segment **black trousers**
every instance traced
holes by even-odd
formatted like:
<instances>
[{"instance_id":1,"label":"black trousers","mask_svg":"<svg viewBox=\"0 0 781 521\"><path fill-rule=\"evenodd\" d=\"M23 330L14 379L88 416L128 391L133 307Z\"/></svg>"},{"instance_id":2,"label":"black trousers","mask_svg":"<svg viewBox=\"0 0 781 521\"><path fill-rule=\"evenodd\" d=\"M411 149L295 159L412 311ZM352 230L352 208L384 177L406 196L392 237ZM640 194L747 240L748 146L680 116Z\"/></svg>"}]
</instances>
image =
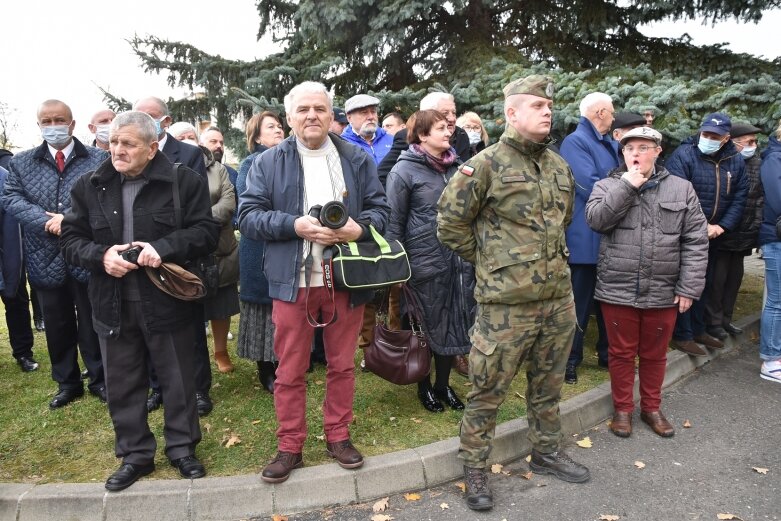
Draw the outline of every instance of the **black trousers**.
<instances>
[{"instance_id":1,"label":"black trousers","mask_svg":"<svg viewBox=\"0 0 781 521\"><path fill-rule=\"evenodd\" d=\"M194 382L196 392L204 394L208 396L212 383L212 377L209 352L205 330L205 319L204 308L202 304L197 303L192 307L194 308L193 333L193 348L191 352L194 365ZM150 373L150 384L151 388L162 393L162 389L158 381L154 368ZM167 401L163 392L164 399L167 406Z\"/></svg>"},{"instance_id":2,"label":"black trousers","mask_svg":"<svg viewBox=\"0 0 781 521\"><path fill-rule=\"evenodd\" d=\"M146 400L149 389L149 366L155 370L165 399L163 432L166 444L165 453L171 460L192 455L201 438L196 407L192 357L193 335L192 329L187 327L178 328L162 333L153 333L146 329L141 303L122 301L120 335L116 338L100 337L100 348L105 366L108 407L115 432L115 454L127 463L146 465L154 460L156 449L156 441L147 422Z\"/></svg>"},{"instance_id":3,"label":"black trousers","mask_svg":"<svg viewBox=\"0 0 781 521\"><path fill-rule=\"evenodd\" d=\"M606 363L608 359L608 343L606 331L599 303L593 300L596 284L596 265L588 264L570 264L573 291L576 310L577 325L567 365L579 366L583 359L584 339L592 310L595 314L599 334L595 348L597 352L599 360Z\"/></svg>"},{"instance_id":4,"label":"black trousers","mask_svg":"<svg viewBox=\"0 0 781 521\"><path fill-rule=\"evenodd\" d=\"M2 296L2 301L5 307L5 315L13 357L18 360L23 357L31 358L34 355L32 350L34 341L32 329L26 278L23 270L16 295L8 297Z\"/></svg>"},{"instance_id":5,"label":"black trousers","mask_svg":"<svg viewBox=\"0 0 781 521\"><path fill-rule=\"evenodd\" d=\"M716 250L711 252L714 256L712 272L712 282L709 288L709 293L705 305L705 319L707 327L718 327L729 324L732 320L735 303L742 281L744 273L744 257L750 254L751 250L737 251L728 251Z\"/></svg>"},{"instance_id":6,"label":"black trousers","mask_svg":"<svg viewBox=\"0 0 781 521\"><path fill-rule=\"evenodd\" d=\"M92 323L92 310L87 294L87 286L68 276L64 285L54 289L38 289L46 328L45 332L49 354L52 366L52 379L58 383L60 389L73 389L82 387L78 357L79 350L89 375L89 389L97 389L104 385L104 374L99 345Z\"/></svg>"}]
</instances>

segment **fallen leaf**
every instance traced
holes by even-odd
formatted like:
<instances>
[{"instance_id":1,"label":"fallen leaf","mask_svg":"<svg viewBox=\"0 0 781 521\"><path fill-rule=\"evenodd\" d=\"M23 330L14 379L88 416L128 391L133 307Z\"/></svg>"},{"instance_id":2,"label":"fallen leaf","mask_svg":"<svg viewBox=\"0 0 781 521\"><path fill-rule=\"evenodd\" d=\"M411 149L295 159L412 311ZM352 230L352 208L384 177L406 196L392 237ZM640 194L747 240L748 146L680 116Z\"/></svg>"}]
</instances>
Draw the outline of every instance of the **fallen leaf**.
<instances>
[{"instance_id":1,"label":"fallen leaf","mask_svg":"<svg viewBox=\"0 0 781 521\"><path fill-rule=\"evenodd\" d=\"M520 397L520 399L525 401L526 400L525 397L518 392L516 390L515 394L519 399Z\"/></svg>"},{"instance_id":2,"label":"fallen leaf","mask_svg":"<svg viewBox=\"0 0 781 521\"><path fill-rule=\"evenodd\" d=\"M531 460L531 455L528 455L525 459L526 462L530 462Z\"/></svg>"},{"instance_id":3,"label":"fallen leaf","mask_svg":"<svg viewBox=\"0 0 781 521\"><path fill-rule=\"evenodd\" d=\"M390 521L394 518L393 517L383 514L376 514L371 517L371 521Z\"/></svg>"},{"instance_id":4,"label":"fallen leaf","mask_svg":"<svg viewBox=\"0 0 781 521\"><path fill-rule=\"evenodd\" d=\"M315 383L317 385L323 385L323 380L315 380L314 384Z\"/></svg>"},{"instance_id":5,"label":"fallen leaf","mask_svg":"<svg viewBox=\"0 0 781 521\"><path fill-rule=\"evenodd\" d=\"M604 514L597 518L601 521L618 521L620 518L620 516L614 515L608 515Z\"/></svg>"},{"instance_id":6,"label":"fallen leaf","mask_svg":"<svg viewBox=\"0 0 781 521\"><path fill-rule=\"evenodd\" d=\"M325 439L324 433L323 435L316 435L315 438L320 441L324 441Z\"/></svg>"},{"instance_id":7,"label":"fallen leaf","mask_svg":"<svg viewBox=\"0 0 781 521\"><path fill-rule=\"evenodd\" d=\"M241 440L239 436L235 434L232 434L226 442L225 445L226 448L229 448L235 445L241 444Z\"/></svg>"},{"instance_id":8,"label":"fallen leaf","mask_svg":"<svg viewBox=\"0 0 781 521\"><path fill-rule=\"evenodd\" d=\"M418 418L413 418L415 417L411 418L411 421L417 424L420 424L424 421Z\"/></svg>"},{"instance_id":9,"label":"fallen leaf","mask_svg":"<svg viewBox=\"0 0 781 521\"><path fill-rule=\"evenodd\" d=\"M763 475L767 474L769 469L765 468L757 467L752 467L753 470L760 474L764 474Z\"/></svg>"},{"instance_id":10,"label":"fallen leaf","mask_svg":"<svg viewBox=\"0 0 781 521\"><path fill-rule=\"evenodd\" d=\"M592 443L591 438L587 436L581 440L578 440L576 443L579 447L584 448L590 448L592 447Z\"/></svg>"},{"instance_id":11,"label":"fallen leaf","mask_svg":"<svg viewBox=\"0 0 781 521\"><path fill-rule=\"evenodd\" d=\"M210 423L204 423L203 425L204 431L205 429L207 433L210 433L212 427Z\"/></svg>"},{"instance_id":12,"label":"fallen leaf","mask_svg":"<svg viewBox=\"0 0 781 521\"><path fill-rule=\"evenodd\" d=\"M389 418L389 421L394 421L398 418L392 416L392 417Z\"/></svg>"},{"instance_id":13,"label":"fallen leaf","mask_svg":"<svg viewBox=\"0 0 781 521\"><path fill-rule=\"evenodd\" d=\"M502 473L504 475L509 475L507 476L511 475L511 472L509 470L502 470L501 474Z\"/></svg>"},{"instance_id":14,"label":"fallen leaf","mask_svg":"<svg viewBox=\"0 0 781 521\"><path fill-rule=\"evenodd\" d=\"M533 472L529 471L520 475L527 480L531 480L533 476Z\"/></svg>"},{"instance_id":15,"label":"fallen leaf","mask_svg":"<svg viewBox=\"0 0 781 521\"><path fill-rule=\"evenodd\" d=\"M646 464L641 461L635 461L633 465L640 469L641 469L645 468Z\"/></svg>"},{"instance_id":16,"label":"fallen leaf","mask_svg":"<svg viewBox=\"0 0 781 521\"><path fill-rule=\"evenodd\" d=\"M211 388L213 388L211 389L217 388L221 386L219 382L215 383L214 383Z\"/></svg>"},{"instance_id":17,"label":"fallen leaf","mask_svg":"<svg viewBox=\"0 0 781 521\"><path fill-rule=\"evenodd\" d=\"M493 464L491 467L491 471L492 473L497 474L501 472L503 468L503 465L499 464Z\"/></svg>"},{"instance_id":18,"label":"fallen leaf","mask_svg":"<svg viewBox=\"0 0 781 521\"><path fill-rule=\"evenodd\" d=\"M467 386L471 386L471 382L467 381L465 382L461 385Z\"/></svg>"},{"instance_id":19,"label":"fallen leaf","mask_svg":"<svg viewBox=\"0 0 781 521\"><path fill-rule=\"evenodd\" d=\"M739 517L733 514L727 513L721 513L717 514L717 519L722 520L736 520L741 521L743 520Z\"/></svg>"},{"instance_id":20,"label":"fallen leaf","mask_svg":"<svg viewBox=\"0 0 781 521\"><path fill-rule=\"evenodd\" d=\"M449 505L448 504L443 502L443 503L440 504L440 507L442 510L449 509Z\"/></svg>"},{"instance_id":21,"label":"fallen leaf","mask_svg":"<svg viewBox=\"0 0 781 521\"><path fill-rule=\"evenodd\" d=\"M404 498L408 501L417 501L421 499L421 495L417 493L406 493L405 495L404 493Z\"/></svg>"},{"instance_id":22,"label":"fallen leaf","mask_svg":"<svg viewBox=\"0 0 781 521\"><path fill-rule=\"evenodd\" d=\"M463 482L459 482L455 484L461 491L465 493L466 487L465 483Z\"/></svg>"},{"instance_id":23,"label":"fallen leaf","mask_svg":"<svg viewBox=\"0 0 781 521\"><path fill-rule=\"evenodd\" d=\"M261 423L261 420L254 420L253 422L252 420L252 425L257 425Z\"/></svg>"},{"instance_id":24,"label":"fallen leaf","mask_svg":"<svg viewBox=\"0 0 781 521\"><path fill-rule=\"evenodd\" d=\"M683 422L683 427L686 428L691 428L692 426L691 422L688 419Z\"/></svg>"},{"instance_id":25,"label":"fallen leaf","mask_svg":"<svg viewBox=\"0 0 781 521\"><path fill-rule=\"evenodd\" d=\"M386 497L381 499L375 503L374 504L372 508L374 513L381 512L382 512L388 509L389 503L389 497Z\"/></svg>"},{"instance_id":26,"label":"fallen leaf","mask_svg":"<svg viewBox=\"0 0 781 521\"><path fill-rule=\"evenodd\" d=\"M275 514L272 517L272 521L288 521L288 517L283 515Z\"/></svg>"}]
</instances>

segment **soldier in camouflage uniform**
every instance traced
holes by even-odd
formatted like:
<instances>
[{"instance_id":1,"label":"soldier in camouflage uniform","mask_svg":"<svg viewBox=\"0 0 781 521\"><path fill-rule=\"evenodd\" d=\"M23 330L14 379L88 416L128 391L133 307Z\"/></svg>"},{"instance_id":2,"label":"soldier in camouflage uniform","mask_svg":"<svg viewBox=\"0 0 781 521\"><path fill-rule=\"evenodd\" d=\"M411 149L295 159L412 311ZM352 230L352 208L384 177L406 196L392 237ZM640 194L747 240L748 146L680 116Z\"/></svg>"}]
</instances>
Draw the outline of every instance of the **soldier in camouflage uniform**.
<instances>
[{"instance_id":1,"label":"soldier in camouflage uniform","mask_svg":"<svg viewBox=\"0 0 781 521\"><path fill-rule=\"evenodd\" d=\"M486 481L485 468L495 431L497 409L504 400L511 382L523 362L527 360L529 438L534 448L530 465L533 472L552 474L569 482L584 482L590 478L588 469L572 460L559 449L561 439L559 409L560 392L576 322L564 232L571 219L575 183L567 163L548 148L552 114L553 83L547 76L534 75L511 82L504 89L507 127L499 142L489 147L463 165L448 184L439 201L438 236L441 242L475 265L477 281L475 292L478 308L475 324L471 332L473 347L469 356L470 376L472 387L462 422L459 458L463 460L467 487L467 505L474 510L491 509L493 498Z\"/></svg>"}]
</instances>

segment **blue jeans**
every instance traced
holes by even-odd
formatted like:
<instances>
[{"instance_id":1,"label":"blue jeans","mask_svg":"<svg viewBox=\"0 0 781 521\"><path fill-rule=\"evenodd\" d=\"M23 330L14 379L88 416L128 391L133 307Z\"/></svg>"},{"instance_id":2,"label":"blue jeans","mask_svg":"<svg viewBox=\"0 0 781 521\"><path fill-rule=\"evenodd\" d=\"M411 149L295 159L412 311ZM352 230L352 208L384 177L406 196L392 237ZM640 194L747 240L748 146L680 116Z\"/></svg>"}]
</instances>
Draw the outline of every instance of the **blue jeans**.
<instances>
[{"instance_id":1,"label":"blue jeans","mask_svg":"<svg viewBox=\"0 0 781 521\"><path fill-rule=\"evenodd\" d=\"M765 280L767 297L762 313L760 331L760 359L767 361L781 360L781 242L771 242L762 246L763 257L765 261Z\"/></svg>"}]
</instances>

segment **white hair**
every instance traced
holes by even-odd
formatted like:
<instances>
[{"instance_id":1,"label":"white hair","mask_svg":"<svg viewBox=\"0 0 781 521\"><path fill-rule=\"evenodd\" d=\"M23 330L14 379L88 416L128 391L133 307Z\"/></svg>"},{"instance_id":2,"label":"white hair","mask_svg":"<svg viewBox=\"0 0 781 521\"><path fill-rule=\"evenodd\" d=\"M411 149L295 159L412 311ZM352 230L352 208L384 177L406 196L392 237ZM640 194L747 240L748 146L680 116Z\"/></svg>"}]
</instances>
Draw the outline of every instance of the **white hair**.
<instances>
[{"instance_id":1,"label":"white hair","mask_svg":"<svg viewBox=\"0 0 781 521\"><path fill-rule=\"evenodd\" d=\"M110 124L110 132L113 133L121 128L128 126L133 126L138 129L140 136L146 144L156 142L158 138L154 120L146 113L138 111L128 111L118 114Z\"/></svg>"},{"instance_id":2,"label":"white hair","mask_svg":"<svg viewBox=\"0 0 781 521\"><path fill-rule=\"evenodd\" d=\"M455 101L453 95L449 93L441 92L432 92L423 97L420 102L419 106L420 110L437 110L437 107L442 100Z\"/></svg>"},{"instance_id":3,"label":"white hair","mask_svg":"<svg viewBox=\"0 0 781 521\"><path fill-rule=\"evenodd\" d=\"M323 84L319 82L305 81L293 87L284 98L284 105L286 114L291 115L295 106L294 102L296 97L302 94L324 94L327 100L329 111L333 111L332 104L332 100L331 95Z\"/></svg>"},{"instance_id":4,"label":"white hair","mask_svg":"<svg viewBox=\"0 0 781 521\"><path fill-rule=\"evenodd\" d=\"M177 138L183 134L190 131L198 137L198 133L193 125L187 122L178 122L173 124L168 128L168 132L175 138Z\"/></svg>"},{"instance_id":5,"label":"white hair","mask_svg":"<svg viewBox=\"0 0 781 521\"><path fill-rule=\"evenodd\" d=\"M600 92L594 92L585 96L581 101L579 107L580 115L586 117L592 108L599 104L608 103L612 104L613 102L612 98L607 94Z\"/></svg>"}]
</instances>

